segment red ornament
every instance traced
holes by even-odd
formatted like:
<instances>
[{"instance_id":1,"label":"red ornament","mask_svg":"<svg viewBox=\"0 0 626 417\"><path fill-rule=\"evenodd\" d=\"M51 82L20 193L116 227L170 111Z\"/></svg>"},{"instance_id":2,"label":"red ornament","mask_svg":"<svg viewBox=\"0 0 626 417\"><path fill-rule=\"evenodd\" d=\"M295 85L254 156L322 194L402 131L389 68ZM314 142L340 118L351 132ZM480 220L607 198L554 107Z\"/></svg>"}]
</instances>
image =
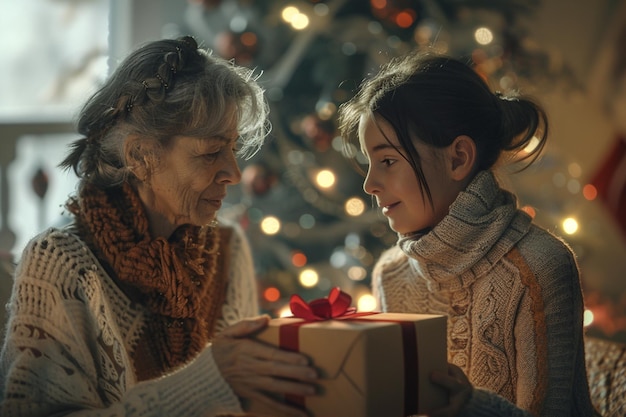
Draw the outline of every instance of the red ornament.
<instances>
[{"instance_id":1,"label":"red ornament","mask_svg":"<svg viewBox=\"0 0 626 417\"><path fill-rule=\"evenodd\" d=\"M266 167L262 165L254 164L244 168L242 172L242 180L241 180L244 192L256 196L261 196L266 194L275 184L277 180L276 176Z\"/></svg>"},{"instance_id":2,"label":"red ornament","mask_svg":"<svg viewBox=\"0 0 626 417\"><path fill-rule=\"evenodd\" d=\"M311 140L317 151L324 152L330 148L334 137L335 128L333 122L329 120L323 120L315 114L304 116L300 124L303 134L310 140Z\"/></svg>"},{"instance_id":3,"label":"red ornament","mask_svg":"<svg viewBox=\"0 0 626 417\"><path fill-rule=\"evenodd\" d=\"M229 31L224 31L217 35L215 42L215 48L219 55L226 59L233 59L238 65L246 65L252 63L257 54L258 48L258 36L253 32L248 31L239 34Z\"/></svg>"},{"instance_id":4,"label":"red ornament","mask_svg":"<svg viewBox=\"0 0 626 417\"><path fill-rule=\"evenodd\" d=\"M405 29L409 28L414 25L418 18L418 3L414 0L370 0L371 11L373 15L387 25Z\"/></svg>"}]
</instances>

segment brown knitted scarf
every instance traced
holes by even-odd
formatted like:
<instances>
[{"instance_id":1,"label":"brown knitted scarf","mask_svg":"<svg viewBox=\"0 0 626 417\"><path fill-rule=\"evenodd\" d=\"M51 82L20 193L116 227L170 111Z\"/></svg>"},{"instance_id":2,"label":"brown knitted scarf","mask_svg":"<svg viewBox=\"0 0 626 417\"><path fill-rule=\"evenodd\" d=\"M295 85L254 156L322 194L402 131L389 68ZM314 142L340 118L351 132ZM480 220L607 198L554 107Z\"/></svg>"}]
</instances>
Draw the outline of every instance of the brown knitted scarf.
<instances>
[{"instance_id":1,"label":"brown knitted scarf","mask_svg":"<svg viewBox=\"0 0 626 417\"><path fill-rule=\"evenodd\" d=\"M78 198L68 202L68 209L75 215L77 224L85 239L111 275L130 298L146 307L153 316L147 318L147 328L134 353L135 366L139 379L151 378L184 363L205 347L212 335L224 301L227 282L222 253L227 246L225 236L219 233L219 229L210 227L180 226L169 239L151 237L147 217L142 204L132 187L126 184L120 188L103 190L87 183L81 191Z\"/></svg>"}]
</instances>

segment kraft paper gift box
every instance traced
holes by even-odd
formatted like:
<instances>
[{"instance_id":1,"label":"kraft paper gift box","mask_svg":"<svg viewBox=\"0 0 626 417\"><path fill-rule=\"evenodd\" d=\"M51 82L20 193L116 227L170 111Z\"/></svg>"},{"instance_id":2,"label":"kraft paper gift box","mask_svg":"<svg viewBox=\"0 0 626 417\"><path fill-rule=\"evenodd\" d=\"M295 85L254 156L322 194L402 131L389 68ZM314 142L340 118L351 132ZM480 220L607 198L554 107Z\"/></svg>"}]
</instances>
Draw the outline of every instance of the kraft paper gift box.
<instances>
[{"instance_id":1,"label":"kraft paper gift box","mask_svg":"<svg viewBox=\"0 0 626 417\"><path fill-rule=\"evenodd\" d=\"M448 395L445 389L430 382L429 375L434 369L447 373L446 316L434 315L386 313L374 313L367 315L357 313L327 320L309 321L295 317L271 319L268 327L255 337L259 340L285 349L298 351L308 356L320 375L319 393L313 396L301 397L290 396L285 400L305 407L312 417L402 417L415 414L422 414L448 403Z\"/></svg>"}]
</instances>

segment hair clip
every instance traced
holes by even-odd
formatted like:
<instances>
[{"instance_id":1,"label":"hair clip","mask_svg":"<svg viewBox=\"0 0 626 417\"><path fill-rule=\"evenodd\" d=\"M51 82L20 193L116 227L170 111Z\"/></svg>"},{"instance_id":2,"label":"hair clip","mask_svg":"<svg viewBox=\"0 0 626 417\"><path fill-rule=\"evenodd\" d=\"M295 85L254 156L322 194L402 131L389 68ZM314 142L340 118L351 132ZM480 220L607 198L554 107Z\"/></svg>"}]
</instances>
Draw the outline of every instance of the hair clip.
<instances>
[{"instance_id":1,"label":"hair clip","mask_svg":"<svg viewBox=\"0 0 626 417\"><path fill-rule=\"evenodd\" d=\"M196 40L193 37L189 36L185 36L179 40L185 46L191 49L197 49L198 47Z\"/></svg>"},{"instance_id":2,"label":"hair clip","mask_svg":"<svg viewBox=\"0 0 626 417\"><path fill-rule=\"evenodd\" d=\"M165 81L161 76L161 75L157 73L156 76L157 79L161 82L162 86L166 89L168 89L168 85Z\"/></svg>"}]
</instances>

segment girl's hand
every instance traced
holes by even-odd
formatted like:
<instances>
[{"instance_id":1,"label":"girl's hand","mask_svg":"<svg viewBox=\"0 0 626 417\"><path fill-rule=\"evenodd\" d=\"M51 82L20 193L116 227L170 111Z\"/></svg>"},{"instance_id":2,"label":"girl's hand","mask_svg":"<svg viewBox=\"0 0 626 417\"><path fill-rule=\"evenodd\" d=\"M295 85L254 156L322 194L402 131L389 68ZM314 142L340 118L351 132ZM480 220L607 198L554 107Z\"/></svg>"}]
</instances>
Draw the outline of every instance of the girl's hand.
<instances>
[{"instance_id":1,"label":"girl's hand","mask_svg":"<svg viewBox=\"0 0 626 417\"><path fill-rule=\"evenodd\" d=\"M458 415L465 406L471 397L473 392L473 387L461 368L448 362L448 373L434 371L431 375L431 381L445 388L449 391L449 404L433 411L429 415L429 417L454 417Z\"/></svg>"},{"instance_id":2,"label":"girl's hand","mask_svg":"<svg viewBox=\"0 0 626 417\"><path fill-rule=\"evenodd\" d=\"M315 369L308 364L308 359L302 354L287 351L247 338L252 334L266 326L269 320L266 315L258 318L241 321L225 329L217 335L212 344L213 357L222 375L236 394L241 398L244 409L254 415L268 415L280 417L294 416L301 417L308 416L305 412L272 397L272 394L277 395L291 394L306 396L315 394L315 387L313 383L317 377Z\"/></svg>"}]
</instances>

